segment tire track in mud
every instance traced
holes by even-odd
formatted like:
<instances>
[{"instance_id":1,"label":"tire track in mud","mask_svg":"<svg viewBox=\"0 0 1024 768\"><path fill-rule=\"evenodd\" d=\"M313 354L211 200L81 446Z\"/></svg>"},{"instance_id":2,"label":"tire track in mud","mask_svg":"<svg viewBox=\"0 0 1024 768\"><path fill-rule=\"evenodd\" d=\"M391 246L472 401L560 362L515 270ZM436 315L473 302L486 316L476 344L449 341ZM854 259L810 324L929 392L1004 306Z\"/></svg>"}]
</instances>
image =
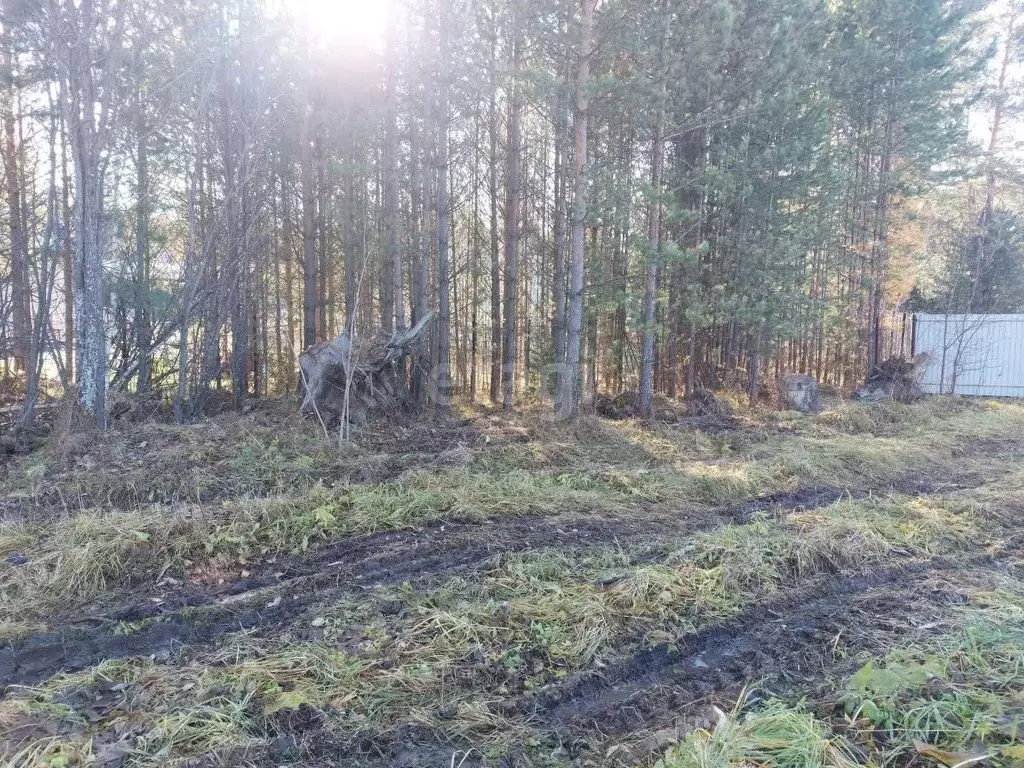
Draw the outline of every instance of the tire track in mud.
<instances>
[{"instance_id":1,"label":"tire track in mud","mask_svg":"<svg viewBox=\"0 0 1024 768\"><path fill-rule=\"evenodd\" d=\"M151 656L161 660L172 658L181 647L210 645L223 636L244 631L272 632L286 627L315 604L348 595L373 600L366 592L375 586L392 586L408 582L423 590L436 581L480 570L496 556L555 546L565 549L584 549L615 543L626 546L647 543L653 553L637 555L637 562L656 561L658 545L725 524L747 524L757 513L819 509L846 498L859 499L881 491L915 495L933 492L936 485L914 480L881 489L850 491L835 487L821 487L774 494L731 506L712 508L674 520L664 516L626 520L580 519L561 520L541 517L495 518L473 523L438 523L417 531L393 532L352 537L321 548L305 558L290 558L266 567L255 576L206 592L188 586L131 595L127 605L105 615L85 616L65 624L100 624L35 635L0 649L0 689L12 685L37 684L58 673L79 671L109 659ZM117 626L124 622L143 622L143 626L127 634Z\"/></svg>"},{"instance_id":2,"label":"tire track in mud","mask_svg":"<svg viewBox=\"0 0 1024 768\"><path fill-rule=\"evenodd\" d=\"M775 493L735 504L689 510L687 516L673 519L665 515L630 520L576 517L565 519L537 516L491 518L472 522L437 522L415 530L354 536L317 549L305 556L257 566L262 572L207 592L188 587L169 594L135 596L129 607L113 612L108 621L135 621L161 615L191 607L244 602L249 596L272 587L317 587L344 582L355 588L421 582L439 575L450 576L481 566L496 555L522 552L541 547L586 548L613 543L634 544L644 541L652 545L729 524L748 524L757 514L788 511L813 511L846 499L859 500L881 492L917 495L934 493L940 486L934 482L911 479L885 487L850 490L836 486L814 487ZM940 487L974 487L947 483ZM982 483L973 476L968 483Z\"/></svg>"},{"instance_id":3,"label":"tire track in mud","mask_svg":"<svg viewBox=\"0 0 1024 768\"><path fill-rule=\"evenodd\" d=\"M919 629L968 599L942 576L968 583L996 571L1008 553L999 558L983 555L957 561L940 557L883 570L832 574L816 578L728 620L683 638L676 649L661 645L602 672L582 675L554 689L493 705L501 714L529 723L535 738L548 735L574 759L583 759L585 764L611 764L586 762L595 755L595 735L624 743L631 762L644 765L657 746L648 738L629 749L630 740L670 725L678 732L698 722L711 702L730 706L749 683L763 681L780 694L806 686L842 664L830 649L848 634L843 648L852 656L884 640L888 642ZM470 743L449 740L428 727L401 726L396 733L360 733L341 736L322 730L287 737L303 758L296 765L319 766L330 760L345 766L404 768L444 764L451 754L469 756ZM516 766L524 745L512 745L498 766ZM874 634L866 640L855 635L867 627ZM258 764L276 765L273 754ZM464 765L489 764L467 760Z\"/></svg>"},{"instance_id":4,"label":"tire track in mud","mask_svg":"<svg viewBox=\"0 0 1024 768\"><path fill-rule=\"evenodd\" d=\"M373 600L366 592L375 586L392 586L408 582L423 588L435 581L479 569L500 554L519 552L543 546L590 547L645 536L656 539L660 529L650 523L595 520L555 521L543 518L505 518L477 524L442 524L417 532L389 533L355 537L317 551L313 557L275 565L276 571L231 584L215 592L200 592L193 588L135 595L128 606L104 616L86 616L78 620L83 624L100 622L100 626L40 634L0 649L0 687L39 683L57 673L81 670L107 659L146 656L168 659L182 646L207 645L226 635L249 630L273 631L287 626L312 605L348 595ZM145 626L131 634L118 633L117 626L124 622L142 622ZM676 530L666 525L663 535Z\"/></svg>"},{"instance_id":5,"label":"tire track in mud","mask_svg":"<svg viewBox=\"0 0 1024 768\"><path fill-rule=\"evenodd\" d=\"M528 716L540 729L559 733L571 743L573 734L631 735L684 721L698 721L709 703L730 705L749 684L761 684L778 694L821 680L823 674L841 664L834 651L839 645L850 655L871 649L878 636L890 640L913 632L967 599L955 588L968 582L964 574L984 575L998 571L1002 559L985 554L958 561L939 558L883 570L828 575L749 608L735 617L682 638L673 646L661 644L605 670L582 674L554 688L501 706L504 712ZM943 574L956 575L956 584L942 582Z\"/></svg>"}]
</instances>

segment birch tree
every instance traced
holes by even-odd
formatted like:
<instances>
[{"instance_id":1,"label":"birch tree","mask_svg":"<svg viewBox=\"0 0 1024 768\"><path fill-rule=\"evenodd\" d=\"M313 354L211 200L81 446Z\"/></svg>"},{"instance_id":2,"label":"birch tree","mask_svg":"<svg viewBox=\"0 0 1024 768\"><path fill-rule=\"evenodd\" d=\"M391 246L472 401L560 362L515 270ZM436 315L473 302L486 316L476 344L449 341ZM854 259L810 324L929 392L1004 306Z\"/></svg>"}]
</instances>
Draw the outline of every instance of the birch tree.
<instances>
[{"instance_id":1,"label":"birch tree","mask_svg":"<svg viewBox=\"0 0 1024 768\"><path fill-rule=\"evenodd\" d=\"M51 32L57 55L61 101L74 165L74 209L76 368L79 374L79 403L92 413L101 429L106 427L107 341L104 320L104 183L107 169L106 154L110 148L117 128L123 59L124 6L107 0L49 0Z\"/></svg>"}]
</instances>

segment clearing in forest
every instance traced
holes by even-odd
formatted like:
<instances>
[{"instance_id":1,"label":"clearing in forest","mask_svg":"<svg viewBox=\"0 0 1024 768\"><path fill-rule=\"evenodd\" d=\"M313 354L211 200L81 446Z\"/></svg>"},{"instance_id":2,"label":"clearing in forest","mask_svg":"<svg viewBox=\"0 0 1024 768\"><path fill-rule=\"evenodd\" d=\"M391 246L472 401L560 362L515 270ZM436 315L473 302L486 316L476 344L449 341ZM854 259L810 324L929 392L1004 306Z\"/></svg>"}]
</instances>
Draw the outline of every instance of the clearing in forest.
<instances>
[{"instance_id":1,"label":"clearing in forest","mask_svg":"<svg viewBox=\"0 0 1024 768\"><path fill-rule=\"evenodd\" d=\"M1020 579L1024 475L1024 405L936 399L916 405L844 405L820 415L756 414L729 420L713 430L588 419L573 424L473 410L459 418L393 425L339 448L293 414L295 402L266 402L249 415L227 415L186 427L149 423L98 434L63 433L6 469L0 535L0 764L15 766L664 766L1015 765L1024 761L1024 583Z\"/></svg>"}]
</instances>

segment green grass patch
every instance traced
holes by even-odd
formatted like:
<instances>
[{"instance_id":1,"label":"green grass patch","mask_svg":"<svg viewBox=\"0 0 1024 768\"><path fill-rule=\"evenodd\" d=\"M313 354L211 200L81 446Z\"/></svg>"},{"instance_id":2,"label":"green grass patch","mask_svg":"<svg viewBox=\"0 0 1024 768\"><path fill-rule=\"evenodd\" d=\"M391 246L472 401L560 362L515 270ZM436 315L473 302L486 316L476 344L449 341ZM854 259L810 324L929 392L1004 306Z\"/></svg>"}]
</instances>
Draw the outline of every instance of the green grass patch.
<instances>
[{"instance_id":1,"label":"green grass patch","mask_svg":"<svg viewBox=\"0 0 1024 768\"><path fill-rule=\"evenodd\" d=\"M963 622L964 627L935 637L926 635L867 662L835 693L843 704L832 714L830 706L792 705L776 700L754 707L739 706L730 714L721 713L714 727L690 733L657 762L657 768L737 768L753 765L832 768L912 764L1013 766L1024 758L1024 603L1017 583L1011 592L979 594L974 605L955 614L951 625Z\"/></svg>"},{"instance_id":2,"label":"green grass patch","mask_svg":"<svg viewBox=\"0 0 1024 768\"><path fill-rule=\"evenodd\" d=\"M864 743L878 743L890 756L917 752L921 743L945 752L967 753L980 742L995 759L1001 755L1015 759L1024 758L1024 750L1018 745L1024 737L1024 618L1019 614L1010 621L973 621L960 634L893 651L881 660L868 662L848 682L845 695L847 712Z\"/></svg>"}]
</instances>

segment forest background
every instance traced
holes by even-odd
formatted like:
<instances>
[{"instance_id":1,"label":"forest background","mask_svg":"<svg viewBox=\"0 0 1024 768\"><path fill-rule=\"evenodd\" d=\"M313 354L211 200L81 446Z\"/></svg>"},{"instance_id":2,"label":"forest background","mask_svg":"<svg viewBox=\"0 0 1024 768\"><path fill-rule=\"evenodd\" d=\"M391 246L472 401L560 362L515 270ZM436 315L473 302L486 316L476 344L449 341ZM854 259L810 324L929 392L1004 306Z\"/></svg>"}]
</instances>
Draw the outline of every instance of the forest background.
<instances>
[{"instance_id":1,"label":"forest background","mask_svg":"<svg viewBox=\"0 0 1024 768\"><path fill-rule=\"evenodd\" d=\"M837 388L851 388L884 357L909 354L908 312L1020 312L1024 307L1020 130L1024 8L1015 0L395 0L377 3L276 0L5 0L0 7L0 349L7 393L27 424L42 395L72 389L103 426L111 390L155 395L170 403L179 421L197 417L228 397L234 402L297 390L297 354L346 330L357 338L407 329L433 311L428 364L409 371L416 400L487 399L506 408L544 398L569 415L597 394L636 389L646 410L654 392L678 398L705 389L744 389L753 397L782 372L803 372Z\"/></svg>"}]
</instances>

